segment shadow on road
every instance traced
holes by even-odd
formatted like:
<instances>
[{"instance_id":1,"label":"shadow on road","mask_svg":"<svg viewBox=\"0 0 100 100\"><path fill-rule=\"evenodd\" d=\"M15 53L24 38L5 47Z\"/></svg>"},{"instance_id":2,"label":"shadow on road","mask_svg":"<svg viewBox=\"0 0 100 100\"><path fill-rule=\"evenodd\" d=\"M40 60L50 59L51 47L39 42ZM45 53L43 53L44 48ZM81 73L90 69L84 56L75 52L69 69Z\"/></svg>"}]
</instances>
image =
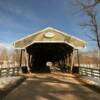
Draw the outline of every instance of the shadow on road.
<instances>
[{"instance_id":1,"label":"shadow on road","mask_svg":"<svg viewBox=\"0 0 100 100\"><path fill-rule=\"evenodd\" d=\"M98 95L99 97L100 95L92 91L86 87L82 86L80 82L75 80L77 80L79 79L75 77L73 78L70 76L65 75L67 74L58 75L60 74L36 74L38 75L33 75L33 77L29 78L24 82L17 88L8 95L4 100L68 100L66 99L71 100L99 100L99 99Z\"/></svg>"}]
</instances>

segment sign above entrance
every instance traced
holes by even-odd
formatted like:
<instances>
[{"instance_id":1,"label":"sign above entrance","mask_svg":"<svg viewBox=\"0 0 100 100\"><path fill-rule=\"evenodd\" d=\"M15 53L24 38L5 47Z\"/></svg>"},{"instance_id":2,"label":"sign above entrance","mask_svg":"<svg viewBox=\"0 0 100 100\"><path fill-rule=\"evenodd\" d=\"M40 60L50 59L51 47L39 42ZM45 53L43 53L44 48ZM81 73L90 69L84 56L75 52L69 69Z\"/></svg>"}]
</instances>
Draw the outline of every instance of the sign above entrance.
<instances>
[{"instance_id":1,"label":"sign above entrance","mask_svg":"<svg viewBox=\"0 0 100 100\"><path fill-rule=\"evenodd\" d=\"M45 37L50 38L54 37L55 35L55 34L51 32L48 32L44 34Z\"/></svg>"}]
</instances>

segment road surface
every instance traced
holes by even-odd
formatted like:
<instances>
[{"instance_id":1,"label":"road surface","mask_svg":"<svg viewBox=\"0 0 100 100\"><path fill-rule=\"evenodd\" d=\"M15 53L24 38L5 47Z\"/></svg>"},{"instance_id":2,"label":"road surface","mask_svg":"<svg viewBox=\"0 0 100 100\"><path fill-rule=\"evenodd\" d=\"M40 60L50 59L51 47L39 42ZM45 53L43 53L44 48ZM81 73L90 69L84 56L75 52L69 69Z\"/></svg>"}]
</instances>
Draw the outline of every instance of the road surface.
<instances>
[{"instance_id":1,"label":"road surface","mask_svg":"<svg viewBox=\"0 0 100 100\"><path fill-rule=\"evenodd\" d=\"M27 81L24 81L21 85L16 88L10 93L8 94L4 100L100 100L100 94L92 90L87 87L84 86L84 83L79 82L77 77L75 77L72 75L61 73L54 73L50 74L34 74L30 77L25 80Z\"/></svg>"}]
</instances>

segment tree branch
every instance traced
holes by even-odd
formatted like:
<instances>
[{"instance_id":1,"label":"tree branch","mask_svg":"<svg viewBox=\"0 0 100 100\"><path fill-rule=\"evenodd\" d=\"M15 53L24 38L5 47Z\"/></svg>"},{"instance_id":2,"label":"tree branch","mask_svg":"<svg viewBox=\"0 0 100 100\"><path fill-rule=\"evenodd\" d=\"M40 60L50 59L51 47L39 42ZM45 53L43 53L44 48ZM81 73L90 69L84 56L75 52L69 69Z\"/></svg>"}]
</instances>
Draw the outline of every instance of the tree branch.
<instances>
[{"instance_id":1,"label":"tree branch","mask_svg":"<svg viewBox=\"0 0 100 100\"><path fill-rule=\"evenodd\" d=\"M97 21L96 14L97 14L94 7L96 6L92 6L97 4L100 3L100 0L95 0L93 4L91 5L92 4L88 5L84 3L79 0L77 0L80 6L87 16L90 18L90 22L89 23L85 23L82 25L80 26L89 26L91 28L91 32L92 30L95 35L96 39L96 41L99 49L100 51L100 41L99 30ZM95 40L94 37L93 37L89 35L86 35L89 37L93 40Z\"/></svg>"}]
</instances>

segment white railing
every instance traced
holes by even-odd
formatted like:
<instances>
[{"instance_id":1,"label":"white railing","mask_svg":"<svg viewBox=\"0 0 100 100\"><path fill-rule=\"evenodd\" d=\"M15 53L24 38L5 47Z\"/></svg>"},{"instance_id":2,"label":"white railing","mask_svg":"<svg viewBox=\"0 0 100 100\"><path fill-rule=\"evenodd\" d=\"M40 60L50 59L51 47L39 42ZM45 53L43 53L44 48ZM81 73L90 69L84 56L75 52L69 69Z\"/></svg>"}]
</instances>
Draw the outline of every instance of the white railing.
<instances>
[{"instance_id":1,"label":"white railing","mask_svg":"<svg viewBox=\"0 0 100 100\"><path fill-rule=\"evenodd\" d=\"M98 78L100 78L100 68L91 68L83 67L79 67L79 71L80 75L88 76Z\"/></svg>"},{"instance_id":2,"label":"white railing","mask_svg":"<svg viewBox=\"0 0 100 100\"><path fill-rule=\"evenodd\" d=\"M11 67L7 68L0 68L0 77L7 76L12 76L19 75L20 69L20 67Z\"/></svg>"}]
</instances>

